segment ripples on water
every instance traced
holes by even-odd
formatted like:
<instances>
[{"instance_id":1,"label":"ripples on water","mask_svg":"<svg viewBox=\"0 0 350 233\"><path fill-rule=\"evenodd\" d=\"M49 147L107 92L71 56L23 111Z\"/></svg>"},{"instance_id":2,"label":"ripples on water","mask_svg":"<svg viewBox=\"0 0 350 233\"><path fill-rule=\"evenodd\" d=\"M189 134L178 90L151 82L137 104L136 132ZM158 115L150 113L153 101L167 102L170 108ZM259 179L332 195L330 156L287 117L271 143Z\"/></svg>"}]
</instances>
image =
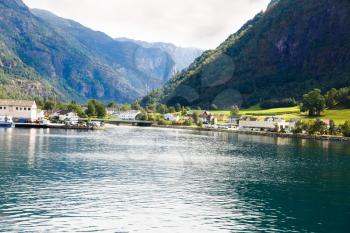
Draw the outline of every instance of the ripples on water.
<instances>
[{"instance_id":1,"label":"ripples on water","mask_svg":"<svg viewBox=\"0 0 350 233\"><path fill-rule=\"evenodd\" d=\"M0 232L7 232L349 232L350 204L350 149L349 144L323 142L301 141L219 133L203 133L187 131L124 127L113 127L106 131L86 132L51 130L38 130L0 129Z\"/></svg>"}]
</instances>

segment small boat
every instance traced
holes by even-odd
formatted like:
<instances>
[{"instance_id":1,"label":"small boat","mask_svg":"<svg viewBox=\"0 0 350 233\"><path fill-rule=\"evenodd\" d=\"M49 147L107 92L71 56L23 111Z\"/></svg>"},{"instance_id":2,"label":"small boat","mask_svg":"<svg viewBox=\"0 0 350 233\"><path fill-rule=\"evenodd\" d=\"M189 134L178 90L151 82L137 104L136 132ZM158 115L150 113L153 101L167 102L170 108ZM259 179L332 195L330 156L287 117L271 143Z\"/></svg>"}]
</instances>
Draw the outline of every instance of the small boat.
<instances>
[{"instance_id":1,"label":"small boat","mask_svg":"<svg viewBox=\"0 0 350 233\"><path fill-rule=\"evenodd\" d=\"M0 128L14 128L15 126L14 122L13 121L12 117L4 116L0 116Z\"/></svg>"}]
</instances>

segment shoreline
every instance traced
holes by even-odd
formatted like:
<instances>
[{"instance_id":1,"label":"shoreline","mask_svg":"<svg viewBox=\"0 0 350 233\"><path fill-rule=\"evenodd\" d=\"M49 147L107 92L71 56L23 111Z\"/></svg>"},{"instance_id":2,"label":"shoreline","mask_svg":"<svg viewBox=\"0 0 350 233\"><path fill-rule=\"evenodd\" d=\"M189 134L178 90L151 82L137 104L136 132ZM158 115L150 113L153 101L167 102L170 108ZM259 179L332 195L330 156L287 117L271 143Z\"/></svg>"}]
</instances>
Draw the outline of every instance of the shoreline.
<instances>
[{"instance_id":1,"label":"shoreline","mask_svg":"<svg viewBox=\"0 0 350 233\"><path fill-rule=\"evenodd\" d=\"M327 141L350 142L350 137L336 136L330 136L314 135L294 134L280 133L272 132L250 131L235 130L219 129L201 128L197 127L185 126L172 126L174 125L169 126L153 125L151 127L157 128L172 129L178 129L189 130L207 132L220 132L238 134L261 136L279 138L305 139L309 140L326 141Z\"/></svg>"}]
</instances>

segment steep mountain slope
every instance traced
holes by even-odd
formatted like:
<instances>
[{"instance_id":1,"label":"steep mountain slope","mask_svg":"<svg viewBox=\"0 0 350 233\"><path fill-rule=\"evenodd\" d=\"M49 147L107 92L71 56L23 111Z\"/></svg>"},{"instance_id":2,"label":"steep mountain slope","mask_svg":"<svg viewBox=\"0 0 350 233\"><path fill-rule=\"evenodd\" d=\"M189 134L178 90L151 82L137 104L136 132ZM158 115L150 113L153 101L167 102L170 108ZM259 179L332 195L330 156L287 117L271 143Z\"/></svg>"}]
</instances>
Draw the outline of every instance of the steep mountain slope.
<instances>
[{"instance_id":1,"label":"steep mountain slope","mask_svg":"<svg viewBox=\"0 0 350 233\"><path fill-rule=\"evenodd\" d=\"M87 49L88 56L94 56L115 69L121 66L130 70L125 75L130 83L138 90L142 90L143 93L148 88L154 89L155 87L159 87L171 78L174 72L174 62L168 53L156 48L145 48L131 41L116 41L103 33L94 31L83 26L76 22L58 17L47 11L35 9L31 12L49 24L58 32L63 35L83 51Z\"/></svg>"},{"instance_id":2,"label":"steep mountain slope","mask_svg":"<svg viewBox=\"0 0 350 233\"><path fill-rule=\"evenodd\" d=\"M47 12L35 10L31 12L20 0L1 0L0 5L0 40L14 56L26 66L33 69L40 78L48 81L63 98L81 101L91 98L95 98L106 101L115 100L122 102L130 102L145 94L150 90L160 86L170 78L174 72L174 62L170 55L159 49L145 48L135 43L129 42L118 42L102 33L91 30L75 22L57 17Z\"/></svg>"},{"instance_id":3,"label":"steep mountain slope","mask_svg":"<svg viewBox=\"0 0 350 233\"><path fill-rule=\"evenodd\" d=\"M171 56L175 63L177 71L181 71L186 68L197 58L203 53L203 51L199 49L195 48L190 48L178 47L170 43L157 42L153 43L125 38L118 38L115 40L120 41L130 41L138 44L146 48L158 48L166 52Z\"/></svg>"},{"instance_id":4,"label":"steep mountain slope","mask_svg":"<svg viewBox=\"0 0 350 233\"><path fill-rule=\"evenodd\" d=\"M27 98L31 96L53 97L59 95L45 81L41 80L38 74L34 70L22 63L20 59L13 54L6 46L5 44L0 41L0 98Z\"/></svg>"},{"instance_id":5,"label":"steep mountain slope","mask_svg":"<svg viewBox=\"0 0 350 233\"><path fill-rule=\"evenodd\" d=\"M304 0L274 0L265 12L260 13L229 38L215 50L207 51L191 65L187 71L183 72L172 80L162 89L155 91L144 99L144 104L153 101L159 101L171 104L180 103L193 106L226 108L236 104L246 106L252 105L265 100L292 97L298 98L307 91L313 88L319 88L327 90L333 87L350 86L350 2L346 0Z\"/></svg>"}]
</instances>

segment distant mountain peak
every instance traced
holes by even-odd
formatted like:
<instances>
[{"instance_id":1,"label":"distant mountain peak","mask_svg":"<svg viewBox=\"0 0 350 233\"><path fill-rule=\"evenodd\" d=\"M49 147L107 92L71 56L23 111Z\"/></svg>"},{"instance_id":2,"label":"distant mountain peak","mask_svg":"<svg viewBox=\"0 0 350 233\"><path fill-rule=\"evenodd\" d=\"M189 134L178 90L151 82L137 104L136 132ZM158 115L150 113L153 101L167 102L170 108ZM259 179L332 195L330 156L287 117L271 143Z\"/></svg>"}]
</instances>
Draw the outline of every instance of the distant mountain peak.
<instances>
[{"instance_id":1,"label":"distant mountain peak","mask_svg":"<svg viewBox=\"0 0 350 233\"><path fill-rule=\"evenodd\" d=\"M157 48L169 54L175 62L177 71L181 71L184 69L188 68L189 65L198 57L203 53L203 50L197 48L189 47L180 47L175 45L171 43L163 42L149 42L138 40L131 39L127 38L116 38L117 41L130 41L138 44L144 47L149 48Z\"/></svg>"}]
</instances>

